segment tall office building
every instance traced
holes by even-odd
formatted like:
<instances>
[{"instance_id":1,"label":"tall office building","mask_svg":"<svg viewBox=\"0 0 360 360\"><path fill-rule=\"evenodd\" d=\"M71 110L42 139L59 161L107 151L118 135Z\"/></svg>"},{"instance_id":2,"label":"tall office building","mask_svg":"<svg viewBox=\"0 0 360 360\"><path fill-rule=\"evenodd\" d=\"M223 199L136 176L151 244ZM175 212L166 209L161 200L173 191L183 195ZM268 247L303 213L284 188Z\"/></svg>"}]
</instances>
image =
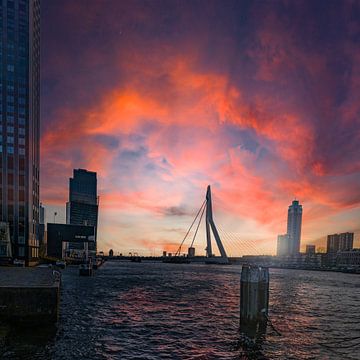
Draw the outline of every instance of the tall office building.
<instances>
[{"instance_id":1,"label":"tall office building","mask_svg":"<svg viewBox=\"0 0 360 360\"><path fill-rule=\"evenodd\" d=\"M289 237L289 246L288 251L290 255L296 255L300 253L301 230L302 220L302 207L297 200L294 200L290 206L289 205L288 214L287 229L287 233Z\"/></svg>"},{"instance_id":2,"label":"tall office building","mask_svg":"<svg viewBox=\"0 0 360 360\"><path fill-rule=\"evenodd\" d=\"M39 210L39 163L40 149L39 145L40 111L40 0L2 0L0 4L0 28L1 32L0 57L1 61L0 82L0 197L0 221L8 223L13 257L24 260L28 264L37 260L39 247L38 234Z\"/></svg>"},{"instance_id":3,"label":"tall office building","mask_svg":"<svg viewBox=\"0 0 360 360\"><path fill-rule=\"evenodd\" d=\"M69 201L66 206L66 224L94 226L95 228L95 240L96 238L98 219L98 208L97 185L97 176L96 172L93 172L82 169L74 169L73 174L73 178L70 178L69 183Z\"/></svg>"}]
</instances>

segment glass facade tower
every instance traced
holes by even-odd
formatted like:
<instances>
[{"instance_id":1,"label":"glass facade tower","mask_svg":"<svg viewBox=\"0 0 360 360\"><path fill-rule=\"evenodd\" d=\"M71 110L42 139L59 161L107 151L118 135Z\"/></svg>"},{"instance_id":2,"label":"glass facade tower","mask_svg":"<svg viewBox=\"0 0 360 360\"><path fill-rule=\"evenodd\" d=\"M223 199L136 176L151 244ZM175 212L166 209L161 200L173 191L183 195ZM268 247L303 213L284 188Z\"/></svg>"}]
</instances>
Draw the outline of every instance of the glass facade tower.
<instances>
[{"instance_id":1,"label":"glass facade tower","mask_svg":"<svg viewBox=\"0 0 360 360\"><path fill-rule=\"evenodd\" d=\"M38 233L39 213L39 176L40 146L39 142L40 132L40 0L0 0L0 57L1 61L0 82L0 195L1 202L0 211L0 221L9 223L10 236L13 252L13 257L25 260L27 264L37 260L39 247Z\"/></svg>"},{"instance_id":2,"label":"glass facade tower","mask_svg":"<svg viewBox=\"0 0 360 360\"><path fill-rule=\"evenodd\" d=\"M95 247L96 245L96 239L98 219L98 208L97 185L97 176L96 172L88 171L84 169L74 169L73 174L73 178L69 178L69 202L67 203L66 212L67 224L78 225L86 225L95 227ZM97 248L88 250L95 251Z\"/></svg>"}]
</instances>

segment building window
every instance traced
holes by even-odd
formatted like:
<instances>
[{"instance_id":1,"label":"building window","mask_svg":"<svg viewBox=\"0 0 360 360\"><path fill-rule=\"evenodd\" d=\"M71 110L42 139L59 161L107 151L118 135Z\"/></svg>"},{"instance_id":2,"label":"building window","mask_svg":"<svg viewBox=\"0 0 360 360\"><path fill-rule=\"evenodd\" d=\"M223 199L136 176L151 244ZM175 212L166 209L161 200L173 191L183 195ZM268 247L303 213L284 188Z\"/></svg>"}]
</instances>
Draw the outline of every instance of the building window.
<instances>
[{"instance_id":1,"label":"building window","mask_svg":"<svg viewBox=\"0 0 360 360\"><path fill-rule=\"evenodd\" d=\"M14 137L12 136L7 136L7 143L9 144L13 144L14 142Z\"/></svg>"},{"instance_id":2,"label":"building window","mask_svg":"<svg viewBox=\"0 0 360 360\"><path fill-rule=\"evenodd\" d=\"M19 201L25 201L25 194L24 190L20 190L19 193Z\"/></svg>"},{"instance_id":3,"label":"building window","mask_svg":"<svg viewBox=\"0 0 360 360\"><path fill-rule=\"evenodd\" d=\"M10 154L14 154L14 150L13 146L8 146L7 149L7 153Z\"/></svg>"},{"instance_id":4,"label":"building window","mask_svg":"<svg viewBox=\"0 0 360 360\"><path fill-rule=\"evenodd\" d=\"M25 171L25 162L23 158L22 158L20 159L19 160L19 170L21 171Z\"/></svg>"},{"instance_id":5,"label":"building window","mask_svg":"<svg viewBox=\"0 0 360 360\"><path fill-rule=\"evenodd\" d=\"M25 251L24 247L19 247L19 256L23 256L21 257L25 256Z\"/></svg>"},{"instance_id":6,"label":"building window","mask_svg":"<svg viewBox=\"0 0 360 360\"><path fill-rule=\"evenodd\" d=\"M12 126L7 126L7 131L8 133L12 133L13 135L14 131L14 127Z\"/></svg>"}]
</instances>

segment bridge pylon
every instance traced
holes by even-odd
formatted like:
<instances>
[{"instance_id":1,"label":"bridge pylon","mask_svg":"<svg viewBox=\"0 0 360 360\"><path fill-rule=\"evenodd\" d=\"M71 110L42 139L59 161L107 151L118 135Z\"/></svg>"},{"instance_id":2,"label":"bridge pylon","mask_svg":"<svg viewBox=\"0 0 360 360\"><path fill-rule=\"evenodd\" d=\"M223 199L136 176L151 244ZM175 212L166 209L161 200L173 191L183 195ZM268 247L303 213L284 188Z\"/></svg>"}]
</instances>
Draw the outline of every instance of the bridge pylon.
<instances>
[{"instance_id":1,"label":"bridge pylon","mask_svg":"<svg viewBox=\"0 0 360 360\"><path fill-rule=\"evenodd\" d=\"M229 262L226 252L221 240L213 218L212 206L211 191L210 185L208 185L206 195L206 215L205 219L206 223L206 238L207 240L206 255L208 259L205 263L211 263L228 264ZM218 248L220 253L220 257L215 257L212 252L211 235L211 230L214 237Z\"/></svg>"}]
</instances>

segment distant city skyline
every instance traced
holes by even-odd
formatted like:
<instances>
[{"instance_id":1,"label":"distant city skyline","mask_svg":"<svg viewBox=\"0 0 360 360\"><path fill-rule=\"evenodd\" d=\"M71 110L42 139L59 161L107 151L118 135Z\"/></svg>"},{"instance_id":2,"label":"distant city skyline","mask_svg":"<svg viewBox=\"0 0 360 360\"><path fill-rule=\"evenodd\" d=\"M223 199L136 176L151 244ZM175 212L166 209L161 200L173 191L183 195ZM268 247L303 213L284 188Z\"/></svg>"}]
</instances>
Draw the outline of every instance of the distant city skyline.
<instances>
[{"instance_id":1,"label":"distant city skyline","mask_svg":"<svg viewBox=\"0 0 360 360\"><path fill-rule=\"evenodd\" d=\"M100 201L98 236L99 250L156 252L173 251L178 245L201 203L207 184L212 185L214 214L219 231L223 230L252 245L247 252L276 253L276 235L286 233L286 209L293 198L299 199L304 208L301 247L304 252L306 244L320 244L325 250L327 234L355 231L354 247L359 247L360 212L360 171L358 145L360 132L358 99L360 66L359 33L353 16L360 7L354 2L302 1L288 2L285 8L282 2L213 1L205 2L154 2L108 1L105 7L101 1L57 1L42 2L42 157L41 200L47 207L47 217L56 210L58 222L64 214L64 204L67 199L67 180L75 167L97 172ZM229 255L240 255L242 250L223 239ZM205 234L202 243L195 244L197 255L205 249Z\"/></svg>"}]
</instances>

